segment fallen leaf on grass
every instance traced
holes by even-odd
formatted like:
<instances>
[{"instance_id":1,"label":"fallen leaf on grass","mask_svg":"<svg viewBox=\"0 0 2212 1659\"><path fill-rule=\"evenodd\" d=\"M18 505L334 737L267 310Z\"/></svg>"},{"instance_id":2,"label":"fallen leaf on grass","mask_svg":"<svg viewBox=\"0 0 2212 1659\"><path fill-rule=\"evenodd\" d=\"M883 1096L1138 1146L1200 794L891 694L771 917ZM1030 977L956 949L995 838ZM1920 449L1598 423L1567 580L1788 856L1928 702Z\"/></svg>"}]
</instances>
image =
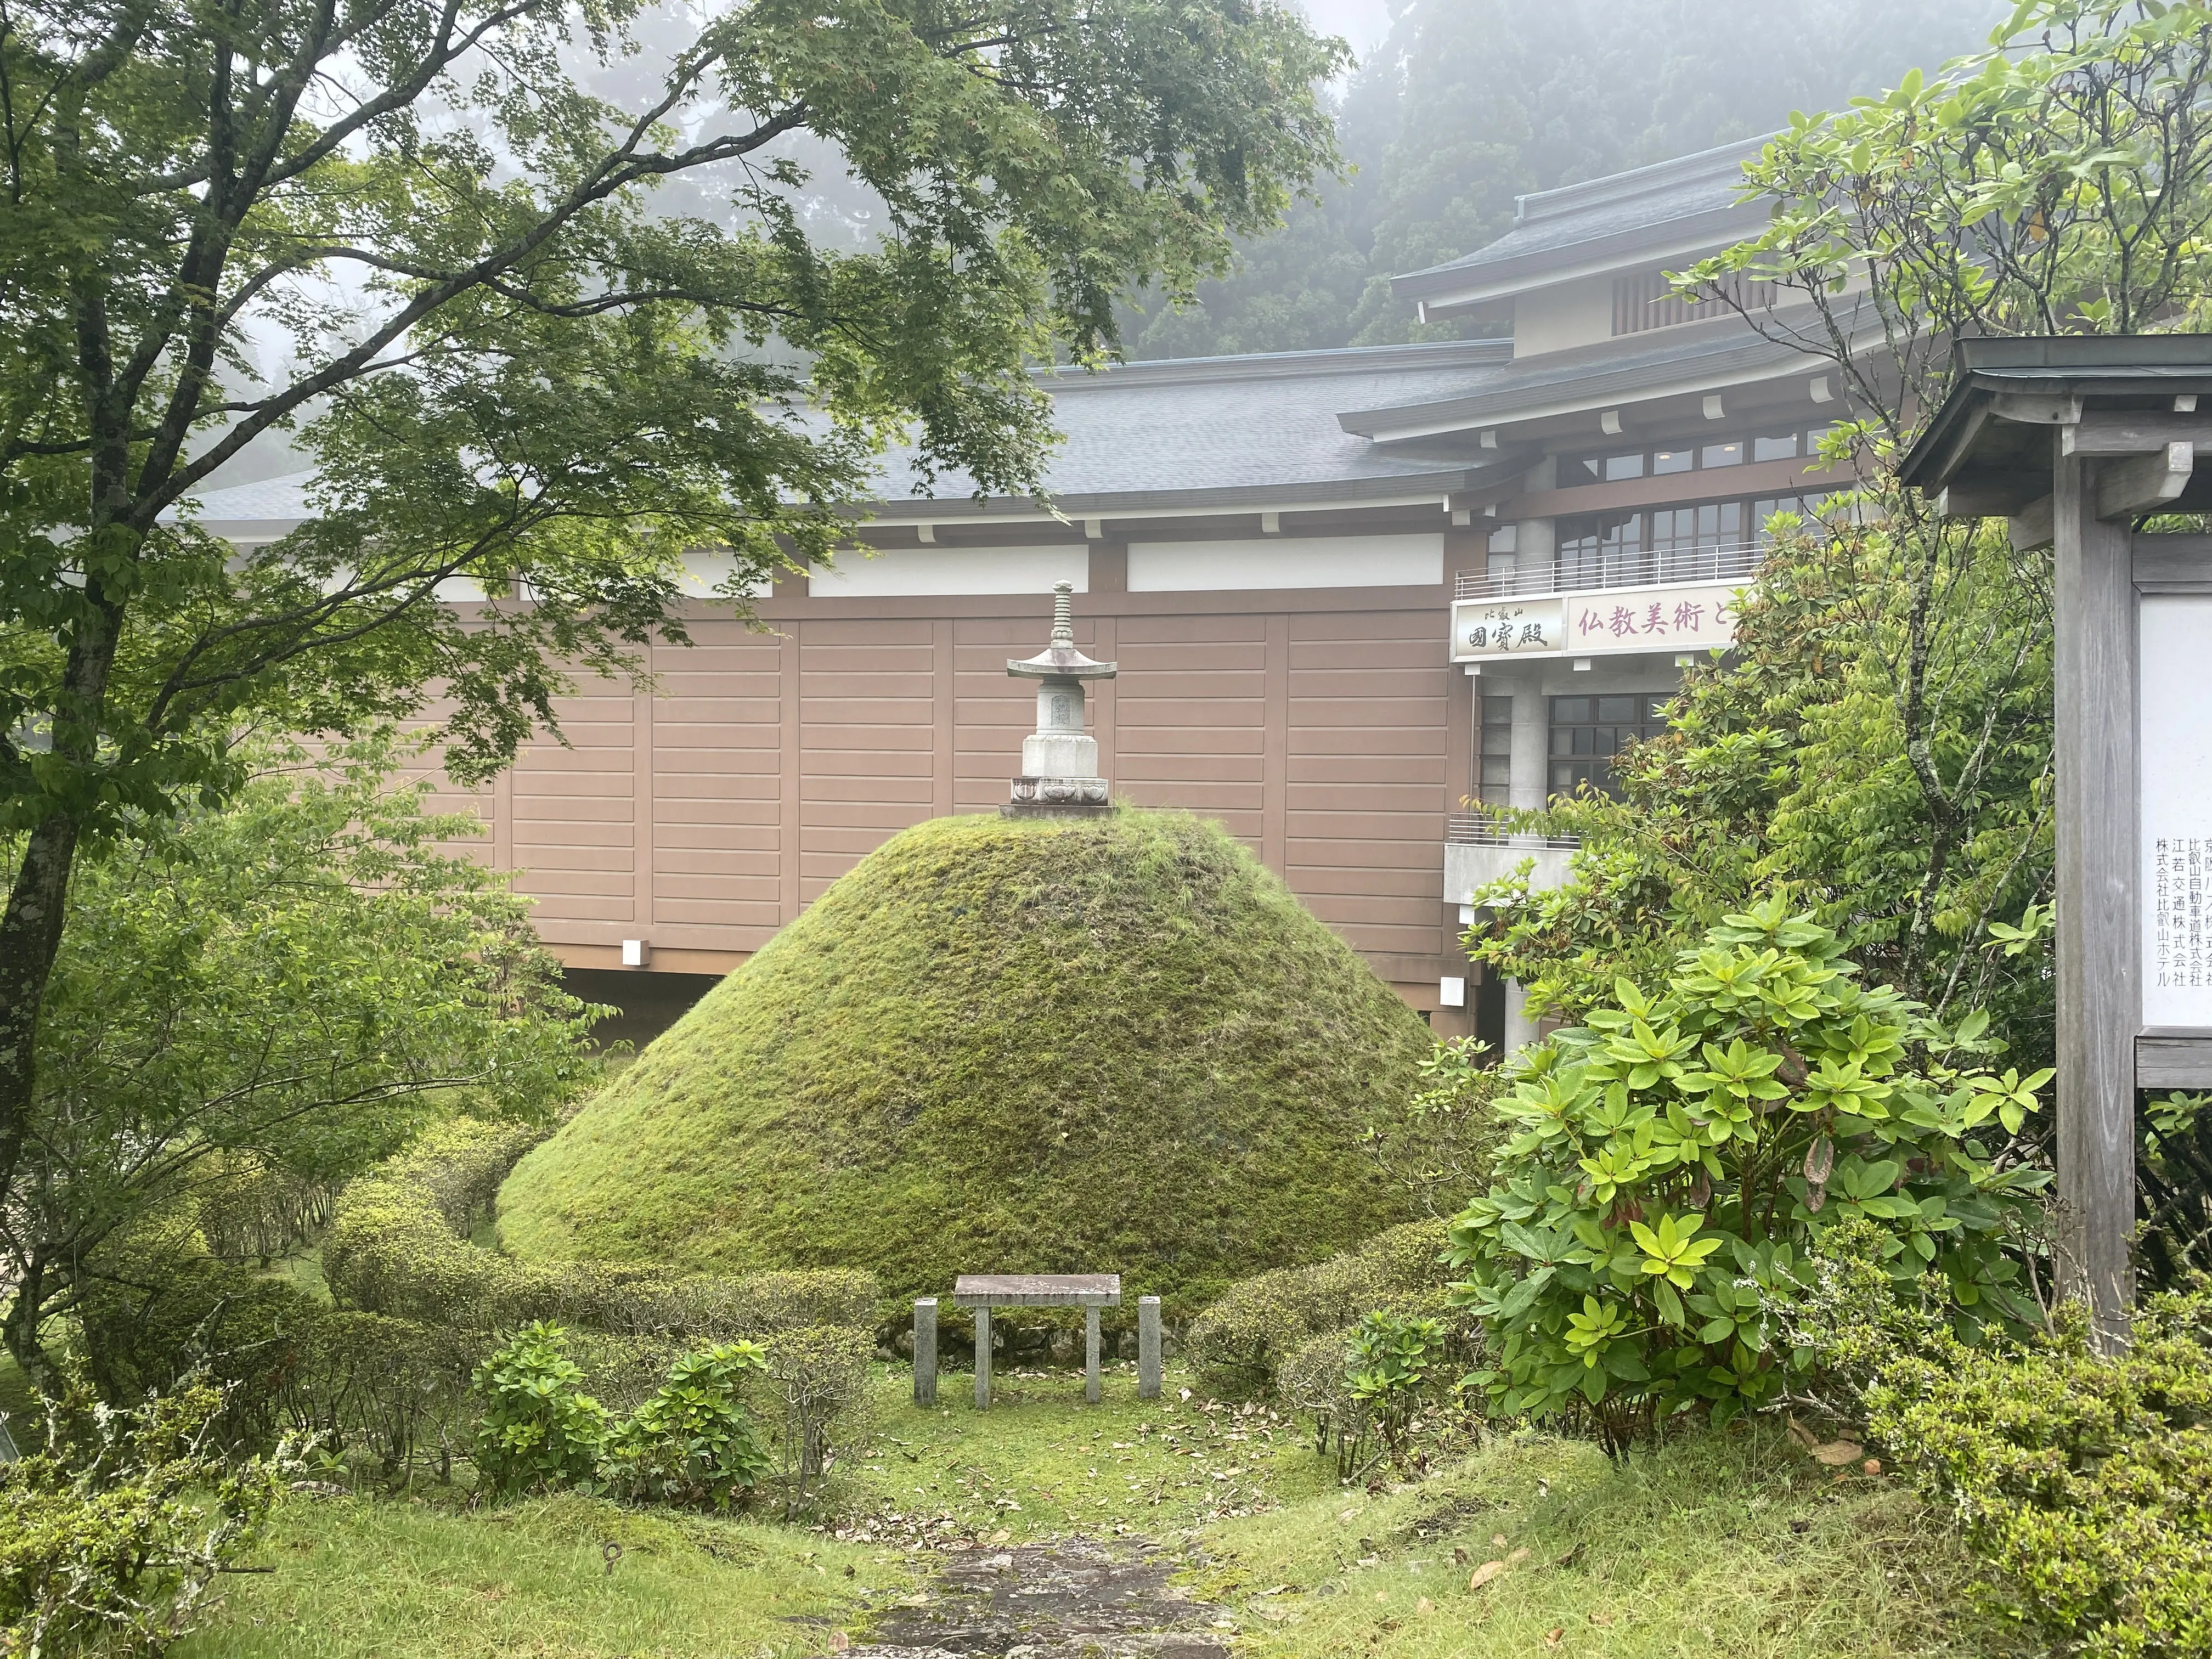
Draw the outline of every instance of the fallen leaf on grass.
<instances>
[{"instance_id":1,"label":"fallen leaf on grass","mask_svg":"<svg viewBox=\"0 0 2212 1659\"><path fill-rule=\"evenodd\" d=\"M1425 1615L1434 1612L1434 1604L1429 1597L1422 1596L1417 1601L1415 1610L1417 1615Z\"/></svg>"},{"instance_id":2,"label":"fallen leaf on grass","mask_svg":"<svg viewBox=\"0 0 2212 1659\"><path fill-rule=\"evenodd\" d=\"M1565 1626L1555 1627L1547 1633L1545 1638L1546 1647L1555 1648L1560 1644L1565 1634Z\"/></svg>"},{"instance_id":3,"label":"fallen leaf on grass","mask_svg":"<svg viewBox=\"0 0 2212 1659\"><path fill-rule=\"evenodd\" d=\"M1506 1564L1501 1559L1486 1562L1474 1569L1468 1580L1469 1591L1480 1589L1506 1571Z\"/></svg>"},{"instance_id":4,"label":"fallen leaf on grass","mask_svg":"<svg viewBox=\"0 0 2212 1659\"><path fill-rule=\"evenodd\" d=\"M1844 1439L1814 1446L1813 1455L1817 1462L1825 1467L1838 1468L1859 1462L1864 1455L1863 1446Z\"/></svg>"}]
</instances>

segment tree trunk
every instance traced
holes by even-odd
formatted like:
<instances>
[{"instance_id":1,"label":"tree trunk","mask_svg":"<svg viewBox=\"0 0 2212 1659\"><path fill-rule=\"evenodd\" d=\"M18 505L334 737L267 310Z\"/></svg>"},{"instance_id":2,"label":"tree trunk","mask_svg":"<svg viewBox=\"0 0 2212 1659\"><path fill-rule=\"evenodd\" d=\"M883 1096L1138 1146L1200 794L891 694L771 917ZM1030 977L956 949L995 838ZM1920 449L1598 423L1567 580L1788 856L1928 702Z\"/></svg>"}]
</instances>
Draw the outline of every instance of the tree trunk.
<instances>
[{"instance_id":1,"label":"tree trunk","mask_svg":"<svg viewBox=\"0 0 2212 1659\"><path fill-rule=\"evenodd\" d=\"M62 940L67 890L79 838L77 818L56 815L31 830L0 927L0 1207L7 1205L14 1192L28 1128L35 1084L39 1024L43 995Z\"/></svg>"},{"instance_id":2,"label":"tree trunk","mask_svg":"<svg viewBox=\"0 0 2212 1659\"><path fill-rule=\"evenodd\" d=\"M43 1261L35 1255L21 1264L23 1270L7 1311L4 1326L0 1326L0 1340L40 1395L50 1401L58 1398L61 1378L39 1342L41 1311L46 1301Z\"/></svg>"}]
</instances>

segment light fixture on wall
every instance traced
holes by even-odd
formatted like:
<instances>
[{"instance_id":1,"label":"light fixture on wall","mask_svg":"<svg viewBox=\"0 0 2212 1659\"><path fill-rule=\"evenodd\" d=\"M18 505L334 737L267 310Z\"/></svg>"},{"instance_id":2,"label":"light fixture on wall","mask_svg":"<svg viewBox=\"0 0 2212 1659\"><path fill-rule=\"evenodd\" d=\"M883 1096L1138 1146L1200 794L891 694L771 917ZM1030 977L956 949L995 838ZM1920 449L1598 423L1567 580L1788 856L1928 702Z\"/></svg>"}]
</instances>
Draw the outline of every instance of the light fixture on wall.
<instances>
[{"instance_id":1,"label":"light fixture on wall","mask_svg":"<svg viewBox=\"0 0 2212 1659\"><path fill-rule=\"evenodd\" d=\"M1441 978L1439 983L1439 1001L1441 1006L1447 1008L1461 1008L1466 1006L1466 979L1462 976L1446 976Z\"/></svg>"},{"instance_id":2,"label":"light fixture on wall","mask_svg":"<svg viewBox=\"0 0 2212 1659\"><path fill-rule=\"evenodd\" d=\"M629 968L643 968L650 965L652 946L648 941L639 939L625 939L621 942L621 959L623 966Z\"/></svg>"}]
</instances>

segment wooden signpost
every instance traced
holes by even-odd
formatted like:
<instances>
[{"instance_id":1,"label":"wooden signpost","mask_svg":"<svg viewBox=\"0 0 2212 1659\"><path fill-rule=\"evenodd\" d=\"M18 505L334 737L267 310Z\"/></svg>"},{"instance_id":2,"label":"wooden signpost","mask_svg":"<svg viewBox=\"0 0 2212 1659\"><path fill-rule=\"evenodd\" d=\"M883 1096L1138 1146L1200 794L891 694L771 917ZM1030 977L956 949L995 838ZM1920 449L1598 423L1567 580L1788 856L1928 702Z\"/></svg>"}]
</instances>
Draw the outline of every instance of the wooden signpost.
<instances>
[{"instance_id":1,"label":"wooden signpost","mask_svg":"<svg viewBox=\"0 0 2212 1659\"><path fill-rule=\"evenodd\" d=\"M2205 927L2212 880L2212 537L2138 535L2135 524L2154 514L2212 511L2212 335L1982 339L1959 343L1951 392L1899 470L1903 482L1929 494L1945 516L2006 518L2017 548L2052 547L2055 586L2058 1251L2064 1288L2090 1305L2100 1347L2124 1345L2133 1291L2130 1246L2135 1219L2135 1124L2137 1090L2212 1087L2212 943Z\"/></svg>"}]
</instances>

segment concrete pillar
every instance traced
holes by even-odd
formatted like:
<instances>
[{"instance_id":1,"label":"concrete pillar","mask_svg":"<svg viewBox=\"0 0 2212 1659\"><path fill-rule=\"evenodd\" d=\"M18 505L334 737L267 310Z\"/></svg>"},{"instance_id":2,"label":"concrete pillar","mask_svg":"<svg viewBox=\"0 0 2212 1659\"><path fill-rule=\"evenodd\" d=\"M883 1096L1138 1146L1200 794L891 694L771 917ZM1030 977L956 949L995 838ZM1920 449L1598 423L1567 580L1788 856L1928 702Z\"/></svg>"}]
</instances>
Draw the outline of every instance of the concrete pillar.
<instances>
[{"instance_id":1,"label":"concrete pillar","mask_svg":"<svg viewBox=\"0 0 2212 1659\"><path fill-rule=\"evenodd\" d=\"M974 1400L976 1409L987 1409L989 1402L991 1358L991 1317L989 1307L978 1305L975 1310L975 1344Z\"/></svg>"},{"instance_id":2,"label":"concrete pillar","mask_svg":"<svg viewBox=\"0 0 2212 1659\"><path fill-rule=\"evenodd\" d=\"M1139 1399L1152 1400L1160 1397L1162 1377L1161 1301L1156 1295L1139 1297Z\"/></svg>"},{"instance_id":3,"label":"concrete pillar","mask_svg":"<svg viewBox=\"0 0 2212 1659\"><path fill-rule=\"evenodd\" d=\"M1548 755L1550 740L1548 701L1544 695L1540 671L1514 677L1511 683L1512 708L1510 804L1518 809L1542 808L1548 796Z\"/></svg>"},{"instance_id":4,"label":"concrete pillar","mask_svg":"<svg viewBox=\"0 0 2212 1659\"><path fill-rule=\"evenodd\" d=\"M914 1303L913 1395L915 1405L927 1407L936 1405L938 1387L937 1298L923 1297Z\"/></svg>"},{"instance_id":5,"label":"concrete pillar","mask_svg":"<svg viewBox=\"0 0 2212 1659\"><path fill-rule=\"evenodd\" d=\"M1101 1369L1101 1314L1098 1306L1085 1307L1085 1398L1089 1403L1098 1404L1102 1397Z\"/></svg>"},{"instance_id":6,"label":"concrete pillar","mask_svg":"<svg viewBox=\"0 0 2212 1659\"><path fill-rule=\"evenodd\" d=\"M1522 1048L1538 1040L1538 1023L1526 1013L1526 991L1517 981L1508 980L1504 983L1504 1026L1502 1054L1509 1058Z\"/></svg>"}]
</instances>

